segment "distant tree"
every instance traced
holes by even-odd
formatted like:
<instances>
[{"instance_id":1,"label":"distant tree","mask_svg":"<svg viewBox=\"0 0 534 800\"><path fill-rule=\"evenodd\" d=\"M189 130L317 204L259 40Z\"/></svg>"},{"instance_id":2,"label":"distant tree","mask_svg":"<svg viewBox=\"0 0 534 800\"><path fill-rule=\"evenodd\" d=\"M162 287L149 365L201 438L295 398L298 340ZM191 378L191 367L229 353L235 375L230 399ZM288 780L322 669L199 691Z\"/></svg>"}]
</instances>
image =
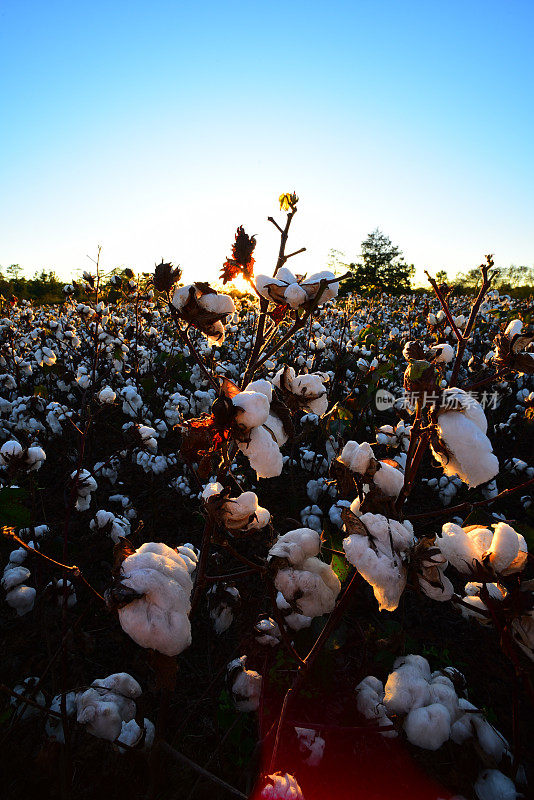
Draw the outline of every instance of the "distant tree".
<instances>
[{"instance_id":1,"label":"distant tree","mask_svg":"<svg viewBox=\"0 0 534 800\"><path fill-rule=\"evenodd\" d=\"M446 283L448 279L446 270L439 270L436 274L435 278L438 284L442 283Z\"/></svg>"},{"instance_id":2,"label":"distant tree","mask_svg":"<svg viewBox=\"0 0 534 800\"><path fill-rule=\"evenodd\" d=\"M383 292L394 294L410 291L412 278L415 270L414 266L407 264L403 258L401 249L393 244L390 238L377 228L366 237L362 244L361 261L348 264L353 276L346 281L346 290L364 293L371 292Z\"/></svg>"}]
</instances>

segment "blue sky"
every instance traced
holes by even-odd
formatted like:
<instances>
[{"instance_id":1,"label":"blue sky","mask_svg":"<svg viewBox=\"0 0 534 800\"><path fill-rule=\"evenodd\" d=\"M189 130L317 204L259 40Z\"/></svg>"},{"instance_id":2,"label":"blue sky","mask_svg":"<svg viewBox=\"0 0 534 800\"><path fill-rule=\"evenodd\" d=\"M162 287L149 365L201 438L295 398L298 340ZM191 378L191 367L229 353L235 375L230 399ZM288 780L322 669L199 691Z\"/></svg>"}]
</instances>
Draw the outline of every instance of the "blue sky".
<instances>
[{"instance_id":1,"label":"blue sky","mask_svg":"<svg viewBox=\"0 0 534 800\"><path fill-rule=\"evenodd\" d=\"M495 252L497 265L534 263L533 139L534 99L533 2L460 2L299 2L106 2L4 1L0 6L0 186L0 266L19 262L27 272L52 267L64 278L91 264L87 259L101 243L103 265L148 270L162 257L183 265L185 279L214 278L229 250L237 224L258 236L257 265L263 273L272 269L278 234L266 221L280 193L296 189L301 199L291 244L309 250L293 264L302 272L324 267L330 247L345 251L348 261L357 257L361 240L379 225L419 268L460 270L479 264L486 252Z\"/></svg>"}]
</instances>

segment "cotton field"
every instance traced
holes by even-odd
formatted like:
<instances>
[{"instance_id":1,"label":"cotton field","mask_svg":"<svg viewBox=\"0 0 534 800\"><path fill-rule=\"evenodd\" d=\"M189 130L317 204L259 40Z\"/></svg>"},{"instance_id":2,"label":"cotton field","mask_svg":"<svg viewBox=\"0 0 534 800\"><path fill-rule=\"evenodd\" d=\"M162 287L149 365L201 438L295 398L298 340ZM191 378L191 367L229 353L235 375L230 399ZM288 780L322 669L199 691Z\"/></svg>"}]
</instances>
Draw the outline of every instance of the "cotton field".
<instances>
[{"instance_id":1,"label":"cotton field","mask_svg":"<svg viewBox=\"0 0 534 800\"><path fill-rule=\"evenodd\" d=\"M480 290L474 296L458 295L429 276L428 291L411 295L367 297L343 293L344 276L323 269L301 276L290 233L299 198L287 193L273 222L280 233L280 250L271 265L254 263L255 239L239 227L218 282L204 283L163 260L150 275L85 273L81 282L65 285L63 304L44 307L2 298L0 316L0 523L2 527L2 636L0 730L11 773L3 777L7 796L186 798L252 797L272 800L361 797L506 800L528 795L532 774L534 623L532 551L534 544L534 334L532 305L493 290L491 255L480 266ZM237 277L249 292L235 292Z\"/></svg>"}]
</instances>

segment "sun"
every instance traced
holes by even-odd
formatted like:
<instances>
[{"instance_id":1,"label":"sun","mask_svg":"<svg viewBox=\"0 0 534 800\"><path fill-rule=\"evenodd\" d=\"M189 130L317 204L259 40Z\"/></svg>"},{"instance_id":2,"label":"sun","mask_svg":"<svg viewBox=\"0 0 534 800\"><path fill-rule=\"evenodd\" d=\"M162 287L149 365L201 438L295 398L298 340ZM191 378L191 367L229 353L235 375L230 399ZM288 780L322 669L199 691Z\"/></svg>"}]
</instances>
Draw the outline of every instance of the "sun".
<instances>
[{"instance_id":1,"label":"sun","mask_svg":"<svg viewBox=\"0 0 534 800\"><path fill-rule=\"evenodd\" d=\"M252 293L252 289L249 282L241 275L238 275L232 282L232 284L236 290L242 293Z\"/></svg>"}]
</instances>

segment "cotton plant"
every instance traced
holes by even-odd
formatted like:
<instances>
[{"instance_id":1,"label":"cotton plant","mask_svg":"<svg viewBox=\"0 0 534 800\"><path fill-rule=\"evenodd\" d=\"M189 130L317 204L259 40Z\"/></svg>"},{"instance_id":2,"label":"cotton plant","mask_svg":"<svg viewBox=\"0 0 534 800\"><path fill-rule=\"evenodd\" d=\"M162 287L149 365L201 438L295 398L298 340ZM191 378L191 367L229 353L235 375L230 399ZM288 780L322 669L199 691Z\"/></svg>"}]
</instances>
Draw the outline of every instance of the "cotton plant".
<instances>
[{"instance_id":1,"label":"cotton plant","mask_svg":"<svg viewBox=\"0 0 534 800\"><path fill-rule=\"evenodd\" d=\"M197 557L193 549L188 552L188 562L176 551L162 543L147 542L123 560L118 578L108 592L108 603L117 609L121 628L141 647L152 649L171 657L179 654L191 644L191 627L189 619L191 593L193 586L191 574L196 567Z\"/></svg>"},{"instance_id":2,"label":"cotton plant","mask_svg":"<svg viewBox=\"0 0 534 800\"><path fill-rule=\"evenodd\" d=\"M247 656L242 656L231 661L227 667L227 679L231 692L234 704L237 710L244 712L256 711L259 706L262 682L262 676L257 672L246 668Z\"/></svg>"},{"instance_id":3,"label":"cotton plant","mask_svg":"<svg viewBox=\"0 0 534 800\"><path fill-rule=\"evenodd\" d=\"M286 621L292 628L297 620L292 620L293 614L310 619L332 611L341 588L340 582L331 565L317 558L320 550L320 535L310 528L301 528L290 531L279 537L269 551L268 560L275 573L274 583L284 602L278 606L284 611L289 606L293 613L286 616Z\"/></svg>"}]
</instances>

